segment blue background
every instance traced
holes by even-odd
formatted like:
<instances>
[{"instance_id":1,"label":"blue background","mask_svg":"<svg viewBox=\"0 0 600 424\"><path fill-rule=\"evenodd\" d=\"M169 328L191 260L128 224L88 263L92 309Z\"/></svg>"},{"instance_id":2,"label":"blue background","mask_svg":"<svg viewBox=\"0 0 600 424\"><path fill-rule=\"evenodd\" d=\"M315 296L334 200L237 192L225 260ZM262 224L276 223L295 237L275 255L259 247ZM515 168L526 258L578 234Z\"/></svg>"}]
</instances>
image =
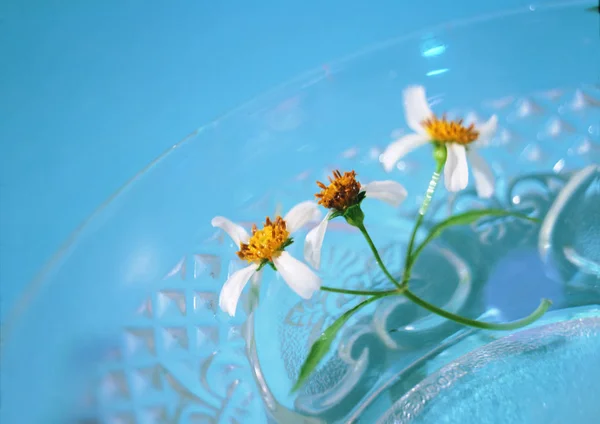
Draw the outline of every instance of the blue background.
<instances>
[{"instance_id":1,"label":"blue background","mask_svg":"<svg viewBox=\"0 0 600 424\"><path fill-rule=\"evenodd\" d=\"M2 318L21 290L71 232L99 205L146 164L196 128L238 104L306 70L327 65L328 61L384 40L435 24L532 3L516 0L492 1L466 0L458 2L431 0L426 2L382 0L378 2L333 0L275 1L178 1L105 0L101 1L49 0L4 0L0 5L0 268Z\"/></svg>"}]
</instances>

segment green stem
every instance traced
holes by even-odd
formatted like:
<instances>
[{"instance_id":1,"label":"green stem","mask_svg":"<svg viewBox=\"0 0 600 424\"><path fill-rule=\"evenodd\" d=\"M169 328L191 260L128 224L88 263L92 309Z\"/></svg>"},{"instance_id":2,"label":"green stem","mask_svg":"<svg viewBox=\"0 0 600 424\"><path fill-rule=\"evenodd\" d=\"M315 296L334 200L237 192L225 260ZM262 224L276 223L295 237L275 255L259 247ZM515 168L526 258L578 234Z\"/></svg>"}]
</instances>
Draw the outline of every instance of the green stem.
<instances>
[{"instance_id":1,"label":"green stem","mask_svg":"<svg viewBox=\"0 0 600 424\"><path fill-rule=\"evenodd\" d=\"M422 243L415 249L413 254L411 257L411 262L414 263L422 251L432 240L436 238L436 234L434 232L430 232L430 233Z\"/></svg>"},{"instance_id":2,"label":"green stem","mask_svg":"<svg viewBox=\"0 0 600 424\"><path fill-rule=\"evenodd\" d=\"M395 291L370 297L347 311L338 318L328 327L323 331L318 339L312 344L307 357L302 365L296 382L292 388L291 393L297 391L306 381L330 350L332 344L335 339L337 334L353 315L366 306L378 300L396 293Z\"/></svg>"},{"instance_id":3,"label":"green stem","mask_svg":"<svg viewBox=\"0 0 600 424\"><path fill-rule=\"evenodd\" d=\"M406 287L410 279L413 262L412 258L413 258L412 254L417 233L424 220L424 217L430 205L438 183L445 163L445 156L442 160L436 160L437 164L430 181L423 201L419 210L419 214L410 237L405 259L405 267L403 276L401 286Z\"/></svg>"},{"instance_id":4,"label":"green stem","mask_svg":"<svg viewBox=\"0 0 600 424\"><path fill-rule=\"evenodd\" d=\"M411 259L417 232L421 225L424 219L424 214L419 213L419 215L414 226L410 237L405 259L405 268L402 283L403 285L407 284L410 277L410 272L412 265Z\"/></svg>"},{"instance_id":5,"label":"green stem","mask_svg":"<svg viewBox=\"0 0 600 424\"><path fill-rule=\"evenodd\" d=\"M497 209L482 209L480 210L474 210L452 216L438 223L429 229L429 233L425 239L414 249L411 259L411 263L414 263L418 257L428 244L441 235L444 230L454 225L467 225L472 223L485 216L502 217L511 217L536 223L540 221L539 220L520 213L507 210Z\"/></svg>"},{"instance_id":6,"label":"green stem","mask_svg":"<svg viewBox=\"0 0 600 424\"><path fill-rule=\"evenodd\" d=\"M505 331L518 329L526 326L534 322L542 316L552 304L551 300L543 299L537 309L530 315L522 319L507 323L490 323L474 320L453 314L427 302L414 294L409 290L405 290L403 294L410 300L416 304L433 313L463 325L486 330Z\"/></svg>"},{"instance_id":7,"label":"green stem","mask_svg":"<svg viewBox=\"0 0 600 424\"><path fill-rule=\"evenodd\" d=\"M396 289L393 290L379 291L355 290L349 289L336 288L325 286L321 286L321 290L323 291L335 293L347 294L361 296L378 296L385 295L400 294L401 292Z\"/></svg>"},{"instance_id":8,"label":"green stem","mask_svg":"<svg viewBox=\"0 0 600 424\"><path fill-rule=\"evenodd\" d=\"M375 257L376 261L381 269L390 281L396 286L400 289L404 290L404 289L397 280L393 277L384 264L374 244L363 223L361 222L356 225L365 238L370 247L371 250ZM398 293L398 290L393 291Z\"/></svg>"}]
</instances>

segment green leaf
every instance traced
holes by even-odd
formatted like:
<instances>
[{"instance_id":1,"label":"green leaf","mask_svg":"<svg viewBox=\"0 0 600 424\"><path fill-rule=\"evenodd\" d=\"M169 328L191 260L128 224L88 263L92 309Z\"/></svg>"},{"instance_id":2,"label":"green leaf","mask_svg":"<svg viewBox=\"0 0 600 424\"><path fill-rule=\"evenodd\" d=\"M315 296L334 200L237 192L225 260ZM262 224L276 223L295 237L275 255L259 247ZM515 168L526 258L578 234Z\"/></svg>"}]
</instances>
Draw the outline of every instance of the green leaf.
<instances>
[{"instance_id":1,"label":"green leaf","mask_svg":"<svg viewBox=\"0 0 600 424\"><path fill-rule=\"evenodd\" d=\"M445 143L434 142L434 149L433 156L435 160L437 165L436 172L440 173L447 160L447 148Z\"/></svg>"},{"instance_id":2,"label":"green leaf","mask_svg":"<svg viewBox=\"0 0 600 424\"><path fill-rule=\"evenodd\" d=\"M366 193L365 191L361 191L357 196L356 200L356 204L360 204L366 197Z\"/></svg>"},{"instance_id":3,"label":"green leaf","mask_svg":"<svg viewBox=\"0 0 600 424\"><path fill-rule=\"evenodd\" d=\"M360 228L363 224L365 215L361 208L360 204L356 204L351 206L345 210L343 215L347 222L349 224L358 228Z\"/></svg>"},{"instance_id":4,"label":"green leaf","mask_svg":"<svg viewBox=\"0 0 600 424\"><path fill-rule=\"evenodd\" d=\"M418 256L422 251L431 241L440 236L443 231L450 227L461 225L469 225L485 217L512 217L538 223L539 220L520 213L502 209L482 209L480 210L474 210L452 216L440 222L432 227L428 235L425 239L415 250L410 260L411 265L415 262Z\"/></svg>"},{"instance_id":5,"label":"green leaf","mask_svg":"<svg viewBox=\"0 0 600 424\"><path fill-rule=\"evenodd\" d=\"M335 339L338 332L349 319L355 313L370 303L381 298L394 294L394 292L371 297L347 311L341 316L329 327L324 331L316 342L312 346L306 359L301 367L298 379L291 391L292 393L298 390L305 382L310 375L317 367L320 362L329 351L332 343Z\"/></svg>"},{"instance_id":6,"label":"green leaf","mask_svg":"<svg viewBox=\"0 0 600 424\"><path fill-rule=\"evenodd\" d=\"M338 217L343 216L343 212L342 211L338 211L336 210L331 213L328 219L329 220L331 220Z\"/></svg>"},{"instance_id":7,"label":"green leaf","mask_svg":"<svg viewBox=\"0 0 600 424\"><path fill-rule=\"evenodd\" d=\"M487 216L500 217L514 217L520 219L526 220L531 222L538 223L539 219L531 217L519 212L501 209L483 209L479 210L468 211L464 213L452 216L439 223L438 226L443 226L445 227L453 225L468 225L477 221L482 218Z\"/></svg>"},{"instance_id":8,"label":"green leaf","mask_svg":"<svg viewBox=\"0 0 600 424\"><path fill-rule=\"evenodd\" d=\"M259 266L257 267L256 271L260 271L263 267L267 265L269 262L269 261L265 259L261 261Z\"/></svg>"},{"instance_id":9,"label":"green leaf","mask_svg":"<svg viewBox=\"0 0 600 424\"><path fill-rule=\"evenodd\" d=\"M288 237L282 245L283 246L280 246L279 250L285 250L285 248L291 245L294 241L293 237Z\"/></svg>"}]
</instances>

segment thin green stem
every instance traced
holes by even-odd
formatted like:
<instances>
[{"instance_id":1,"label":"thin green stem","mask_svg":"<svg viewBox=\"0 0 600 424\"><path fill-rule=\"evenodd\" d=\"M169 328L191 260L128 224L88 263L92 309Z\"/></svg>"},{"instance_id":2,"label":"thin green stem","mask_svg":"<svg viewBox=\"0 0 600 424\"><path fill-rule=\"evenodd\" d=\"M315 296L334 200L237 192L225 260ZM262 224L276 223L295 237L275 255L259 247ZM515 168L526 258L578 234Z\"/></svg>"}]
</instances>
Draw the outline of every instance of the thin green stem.
<instances>
[{"instance_id":1,"label":"thin green stem","mask_svg":"<svg viewBox=\"0 0 600 424\"><path fill-rule=\"evenodd\" d=\"M436 238L437 234L432 231L420 245L418 245L411 257L411 262L415 262L417 258L424 249L432 240Z\"/></svg>"},{"instance_id":2,"label":"thin green stem","mask_svg":"<svg viewBox=\"0 0 600 424\"><path fill-rule=\"evenodd\" d=\"M417 232L423 222L424 218L424 214L419 213L418 217L413 228L413 230L410 237L405 260L405 267L402 284L406 284L410 277L410 270L412 266L412 262L411 259Z\"/></svg>"},{"instance_id":3,"label":"thin green stem","mask_svg":"<svg viewBox=\"0 0 600 424\"><path fill-rule=\"evenodd\" d=\"M396 290L391 290L389 291L381 292L377 295L373 296L357 306L355 311L377 300L390 296L400 293Z\"/></svg>"},{"instance_id":4,"label":"thin green stem","mask_svg":"<svg viewBox=\"0 0 600 424\"><path fill-rule=\"evenodd\" d=\"M433 173L424 198L419 211L418 216L412 231L409 241L405 259L405 267L403 276L401 286L406 287L410 279L412 267L414 261L412 260L413 256L412 254L417 233L424 220L424 217L430 205L438 183L440 178L445 161L445 157L444 160L438 160L435 171Z\"/></svg>"},{"instance_id":5,"label":"thin green stem","mask_svg":"<svg viewBox=\"0 0 600 424\"><path fill-rule=\"evenodd\" d=\"M323 291L335 293L347 294L361 296L376 296L398 294L402 293L398 289L382 291L355 290L349 289L336 288L325 286L321 286L321 290Z\"/></svg>"},{"instance_id":6,"label":"thin green stem","mask_svg":"<svg viewBox=\"0 0 600 424\"><path fill-rule=\"evenodd\" d=\"M438 163L435 170L432 175L424 198L419 211L419 216L424 216L426 213L430 205L439 181L444 164L442 163Z\"/></svg>"},{"instance_id":7,"label":"thin green stem","mask_svg":"<svg viewBox=\"0 0 600 424\"><path fill-rule=\"evenodd\" d=\"M490 209L474 210L452 216L430 228L428 236L414 249L411 259L411 264L413 264L421 253L430 242L441 235L443 231L454 225L468 225L486 216L497 217L510 217L536 223L540 221L539 220L517 212L513 212L509 210L495 209Z\"/></svg>"},{"instance_id":8,"label":"thin green stem","mask_svg":"<svg viewBox=\"0 0 600 424\"><path fill-rule=\"evenodd\" d=\"M347 311L339 317L328 327L322 332L320 336L312 345L307 357L302 365L296 382L292 388L291 393L297 391L305 382L330 350L332 344L335 339L337 334L353 315L366 306L378 300L388 296L394 295L396 291L369 297Z\"/></svg>"},{"instance_id":9,"label":"thin green stem","mask_svg":"<svg viewBox=\"0 0 600 424\"><path fill-rule=\"evenodd\" d=\"M363 224L359 223L357 226L365 238L370 247L371 250L375 257L376 261L381 269L387 277L394 285L403 290L402 286L398 282L391 274L386 267L383 262L368 232Z\"/></svg>"},{"instance_id":10,"label":"thin green stem","mask_svg":"<svg viewBox=\"0 0 600 424\"><path fill-rule=\"evenodd\" d=\"M405 290L403 294L410 300L416 304L433 313L463 325L486 330L505 331L518 329L526 326L534 322L544 314L552 304L551 300L543 299L537 309L530 315L522 319L507 323L489 323L466 318L449 312L429 303L417 296L409 290Z\"/></svg>"}]
</instances>

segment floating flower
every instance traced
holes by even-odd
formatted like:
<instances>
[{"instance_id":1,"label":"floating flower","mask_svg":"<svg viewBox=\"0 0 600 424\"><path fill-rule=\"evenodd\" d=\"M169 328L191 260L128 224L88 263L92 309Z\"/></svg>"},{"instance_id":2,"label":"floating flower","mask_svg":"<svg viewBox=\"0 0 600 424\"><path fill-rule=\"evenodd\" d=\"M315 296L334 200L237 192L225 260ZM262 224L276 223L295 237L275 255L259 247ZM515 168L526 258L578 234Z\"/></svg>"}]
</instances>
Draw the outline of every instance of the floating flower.
<instances>
[{"instance_id":1,"label":"floating flower","mask_svg":"<svg viewBox=\"0 0 600 424\"><path fill-rule=\"evenodd\" d=\"M305 260L317 270L320 264L321 249L329 220L341 215L353 226L361 227L364 216L360 208L360 204L366 197L378 199L396 207L400 205L407 195L405 188L400 184L394 181L374 181L363 186L356 179L356 171L340 173L339 171L333 171L333 178L329 177L329 186L317 181L317 185L322 189L315 196L320 204L329 210L322 222L308 233L305 241L304 252Z\"/></svg>"},{"instance_id":2,"label":"floating flower","mask_svg":"<svg viewBox=\"0 0 600 424\"><path fill-rule=\"evenodd\" d=\"M237 254L240 259L247 261L250 265L233 273L224 284L219 297L219 305L223 311L234 317L238 301L244 288L252 276L266 265L270 265L277 270L291 289L304 299L308 299L321 287L321 280L307 265L291 256L285 248L294 242L290 235L319 215L317 204L309 201L298 204L293 208L282 218L278 215L273 221L267 217L264 226L259 230L254 224L251 235L242 227L223 217L219 216L212 219L211 224L225 231L239 247Z\"/></svg>"},{"instance_id":3,"label":"floating flower","mask_svg":"<svg viewBox=\"0 0 600 424\"><path fill-rule=\"evenodd\" d=\"M469 174L467 162L467 157L471 164L477 192L480 197L487 198L493 196L495 180L492 170L483 158L476 152L477 148L485 146L494 135L497 127L497 118L494 114L488 121L477 127L473 124L465 126L462 120L449 121L445 116L438 118L431 110L427 102L424 88L420 86L412 86L404 89L404 101L407 124L416 133L407 135L389 145L381 157L384 168L389 172L400 159L408 153L420 146L432 142L437 148L445 147L447 154L444 169L444 179L446 188L452 193L467 188Z\"/></svg>"}]
</instances>

